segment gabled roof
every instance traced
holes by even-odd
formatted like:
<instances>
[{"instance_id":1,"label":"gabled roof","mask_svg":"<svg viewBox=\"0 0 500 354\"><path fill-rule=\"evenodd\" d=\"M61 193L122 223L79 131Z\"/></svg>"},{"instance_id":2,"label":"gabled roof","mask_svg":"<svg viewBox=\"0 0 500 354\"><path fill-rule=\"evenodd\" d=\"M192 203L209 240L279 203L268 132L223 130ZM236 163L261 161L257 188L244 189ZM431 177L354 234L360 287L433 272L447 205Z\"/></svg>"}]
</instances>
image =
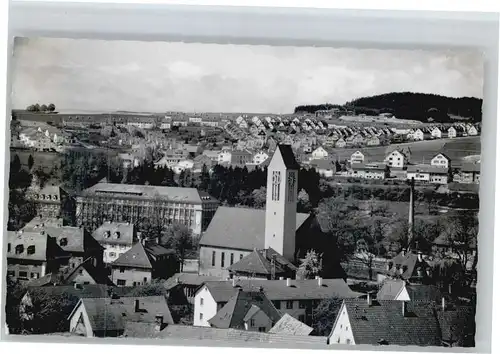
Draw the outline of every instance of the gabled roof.
<instances>
[{"instance_id":1,"label":"gabled roof","mask_svg":"<svg viewBox=\"0 0 500 354\"><path fill-rule=\"evenodd\" d=\"M157 338L171 338L189 340L205 340L222 341L226 343L237 342L275 343L284 343L296 345L308 344L309 345L316 345L327 348L327 338L318 336L302 336L294 335L274 334L234 329L224 329L208 327L202 327L182 325L169 325L158 334Z\"/></svg>"},{"instance_id":2,"label":"gabled roof","mask_svg":"<svg viewBox=\"0 0 500 354\"><path fill-rule=\"evenodd\" d=\"M228 248L246 250L262 249L265 245L265 210L258 209L231 207L224 207L220 206L217 210L208 227L200 241L200 246L211 246ZM297 230L309 218L310 214L297 213ZM239 222L228 222L228 220L236 220Z\"/></svg>"},{"instance_id":3,"label":"gabled roof","mask_svg":"<svg viewBox=\"0 0 500 354\"><path fill-rule=\"evenodd\" d=\"M235 263L228 268L229 272L267 275L272 275L272 259L275 258L275 273L279 274L290 271L295 272L297 268L277 252L271 248L261 250L255 250L239 261Z\"/></svg>"},{"instance_id":4,"label":"gabled roof","mask_svg":"<svg viewBox=\"0 0 500 354\"><path fill-rule=\"evenodd\" d=\"M177 273L172 276L165 281L163 285L168 290L169 290L179 285L185 284L186 285L198 287L207 281L213 281L222 280L222 278L220 277L213 276L199 275L195 273Z\"/></svg>"},{"instance_id":5,"label":"gabled roof","mask_svg":"<svg viewBox=\"0 0 500 354\"><path fill-rule=\"evenodd\" d=\"M217 328L228 328L245 329L244 324L252 318L257 312L262 311L270 318L272 322L277 322L281 317L281 315L264 293L259 291L245 292L247 291L239 291L221 308L213 318L209 320L210 325Z\"/></svg>"},{"instance_id":6,"label":"gabled roof","mask_svg":"<svg viewBox=\"0 0 500 354\"><path fill-rule=\"evenodd\" d=\"M91 259L83 262L76 267L71 271L64 275L64 279L63 282L66 283L71 282L73 276L77 274L83 268L87 273L94 281L97 284L101 284L110 286L114 286L114 284L105 273L104 271L96 267L91 263Z\"/></svg>"},{"instance_id":7,"label":"gabled roof","mask_svg":"<svg viewBox=\"0 0 500 354\"><path fill-rule=\"evenodd\" d=\"M163 316L163 322L169 324L174 324L171 314L164 296L149 296L145 297L123 297L116 299L108 298L83 298L75 308L76 309L80 304L84 306L93 331L119 330L124 330L126 322L130 321L135 322L141 322L154 323L157 315ZM139 300L139 311L135 309L136 300Z\"/></svg>"},{"instance_id":8,"label":"gabled roof","mask_svg":"<svg viewBox=\"0 0 500 354\"><path fill-rule=\"evenodd\" d=\"M284 163L287 169L298 170L300 169L300 165L298 164L296 160L292 149L290 145L285 145L279 144L277 147L277 151L279 151L282 157Z\"/></svg>"},{"instance_id":9,"label":"gabled roof","mask_svg":"<svg viewBox=\"0 0 500 354\"><path fill-rule=\"evenodd\" d=\"M355 343L360 344L377 345L381 340L390 345L440 346L441 344L439 324L435 312L433 304L421 302L409 302L392 300L373 300L370 306L366 300L352 299L345 299L344 303L349 320ZM403 306L407 306L407 315L403 316Z\"/></svg>"},{"instance_id":10,"label":"gabled roof","mask_svg":"<svg viewBox=\"0 0 500 354\"><path fill-rule=\"evenodd\" d=\"M446 174L448 173L448 169L444 167L430 165L424 164L419 164L415 165L409 165L407 168L407 172L431 173L436 174Z\"/></svg>"},{"instance_id":11,"label":"gabled roof","mask_svg":"<svg viewBox=\"0 0 500 354\"><path fill-rule=\"evenodd\" d=\"M397 296L401 293L405 286L405 282L402 280L395 280L389 279L385 281L380 289L377 294L377 300L395 300Z\"/></svg>"},{"instance_id":12,"label":"gabled roof","mask_svg":"<svg viewBox=\"0 0 500 354\"><path fill-rule=\"evenodd\" d=\"M146 250L141 242L137 242L131 249L124 253L119 256L116 260L112 262L112 266L118 266L135 267L140 268L151 269L152 265Z\"/></svg>"},{"instance_id":13,"label":"gabled roof","mask_svg":"<svg viewBox=\"0 0 500 354\"><path fill-rule=\"evenodd\" d=\"M92 234L93 238L99 242L102 243L119 244L132 245L134 241L134 225L130 223L118 222L104 222L101 226L96 229ZM119 234L119 238L115 238L114 235L117 231ZM108 237L104 236L107 232Z\"/></svg>"},{"instance_id":14,"label":"gabled roof","mask_svg":"<svg viewBox=\"0 0 500 354\"><path fill-rule=\"evenodd\" d=\"M309 336L314 329L301 322L288 314L285 313L277 323L270 329L268 333L275 334L295 335L302 336Z\"/></svg>"},{"instance_id":15,"label":"gabled roof","mask_svg":"<svg viewBox=\"0 0 500 354\"><path fill-rule=\"evenodd\" d=\"M8 231L7 236L10 247L10 252L6 253L8 258L29 260L44 261L50 258L54 258L69 257L69 254L56 244L55 239L46 234L44 231L40 232L29 232L19 231L21 232ZM22 252L18 253L17 250L18 245Z\"/></svg>"},{"instance_id":16,"label":"gabled roof","mask_svg":"<svg viewBox=\"0 0 500 354\"><path fill-rule=\"evenodd\" d=\"M290 286L286 286L286 280L237 279L235 279L235 287L231 281L211 281L204 283L216 302L226 302L239 291L239 287L245 291L256 291L262 288L267 297L272 301L277 300L317 300L334 297L339 298L353 298L361 296L363 294L352 291L343 279L322 279L322 286L319 286L318 280L314 279L300 280L290 280Z\"/></svg>"},{"instance_id":17,"label":"gabled roof","mask_svg":"<svg viewBox=\"0 0 500 354\"><path fill-rule=\"evenodd\" d=\"M412 278L417 276L417 270L421 268L425 277L425 272L430 266L424 259L420 262L418 258L418 255L413 252L401 252L391 260L392 266L389 272L393 274L398 274L398 276L405 280L408 280ZM400 274L398 273L398 269L402 268L404 273Z\"/></svg>"}]
</instances>

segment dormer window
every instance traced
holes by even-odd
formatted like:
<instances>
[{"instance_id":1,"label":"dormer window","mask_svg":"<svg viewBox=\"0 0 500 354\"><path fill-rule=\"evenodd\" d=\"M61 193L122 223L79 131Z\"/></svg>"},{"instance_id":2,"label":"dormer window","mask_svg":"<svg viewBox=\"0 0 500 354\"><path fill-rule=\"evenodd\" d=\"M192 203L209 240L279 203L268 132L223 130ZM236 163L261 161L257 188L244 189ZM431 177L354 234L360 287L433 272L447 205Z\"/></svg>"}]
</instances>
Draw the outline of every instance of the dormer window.
<instances>
[{"instance_id":1,"label":"dormer window","mask_svg":"<svg viewBox=\"0 0 500 354\"><path fill-rule=\"evenodd\" d=\"M11 243L8 243L8 250L7 250L10 254L11 250Z\"/></svg>"},{"instance_id":2,"label":"dormer window","mask_svg":"<svg viewBox=\"0 0 500 354\"><path fill-rule=\"evenodd\" d=\"M53 200L57 200L58 199L57 195L54 195L53 198Z\"/></svg>"},{"instance_id":3,"label":"dormer window","mask_svg":"<svg viewBox=\"0 0 500 354\"><path fill-rule=\"evenodd\" d=\"M109 238L110 234L110 232L109 231L105 231L103 235L103 236L105 239Z\"/></svg>"},{"instance_id":4,"label":"dormer window","mask_svg":"<svg viewBox=\"0 0 500 354\"><path fill-rule=\"evenodd\" d=\"M120 231L119 233L118 231L114 233L114 237L115 239L119 239L120 237Z\"/></svg>"},{"instance_id":5,"label":"dormer window","mask_svg":"<svg viewBox=\"0 0 500 354\"><path fill-rule=\"evenodd\" d=\"M61 238L59 242L60 244L60 246L67 246L68 242L67 238Z\"/></svg>"},{"instance_id":6,"label":"dormer window","mask_svg":"<svg viewBox=\"0 0 500 354\"><path fill-rule=\"evenodd\" d=\"M34 254L35 252L35 246L33 245L29 245L31 246L28 246L27 250L27 254L30 255Z\"/></svg>"},{"instance_id":7,"label":"dormer window","mask_svg":"<svg viewBox=\"0 0 500 354\"><path fill-rule=\"evenodd\" d=\"M17 245L15 249L15 253L18 254L22 254L24 251L24 246L22 245Z\"/></svg>"}]
</instances>

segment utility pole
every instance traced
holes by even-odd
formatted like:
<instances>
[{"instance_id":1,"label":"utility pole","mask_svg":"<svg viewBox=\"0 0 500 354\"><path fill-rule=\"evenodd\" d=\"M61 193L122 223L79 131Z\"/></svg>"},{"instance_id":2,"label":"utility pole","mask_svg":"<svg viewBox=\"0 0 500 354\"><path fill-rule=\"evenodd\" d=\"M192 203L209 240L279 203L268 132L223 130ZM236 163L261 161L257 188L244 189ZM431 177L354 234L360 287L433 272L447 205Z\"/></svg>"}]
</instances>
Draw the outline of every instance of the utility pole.
<instances>
[{"instance_id":1,"label":"utility pole","mask_svg":"<svg viewBox=\"0 0 500 354\"><path fill-rule=\"evenodd\" d=\"M414 218L414 179L413 176L410 182L410 196L408 226L408 247L407 251L409 252L410 250L410 246L414 236L413 234Z\"/></svg>"}]
</instances>

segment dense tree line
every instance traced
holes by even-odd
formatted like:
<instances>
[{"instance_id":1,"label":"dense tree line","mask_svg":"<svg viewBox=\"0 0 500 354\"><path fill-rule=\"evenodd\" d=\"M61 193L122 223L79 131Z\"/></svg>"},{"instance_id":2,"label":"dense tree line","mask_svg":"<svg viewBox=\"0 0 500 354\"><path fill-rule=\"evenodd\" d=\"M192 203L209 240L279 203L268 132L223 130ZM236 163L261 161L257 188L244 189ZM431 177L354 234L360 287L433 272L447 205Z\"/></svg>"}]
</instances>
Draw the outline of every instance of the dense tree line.
<instances>
[{"instance_id":1,"label":"dense tree line","mask_svg":"<svg viewBox=\"0 0 500 354\"><path fill-rule=\"evenodd\" d=\"M427 122L430 117L436 122L450 122L450 115L455 115L470 118L475 122L480 122L482 118L482 100L477 98L469 97L453 98L433 94L429 94L406 92L399 92L359 98L346 103L342 108L353 110L355 114L378 115L384 113L390 113L400 119L409 119ZM295 108L295 113L304 112L313 113L319 110L330 109L339 106L327 104L318 105L300 106Z\"/></svg>"},{"instance_id":2,"label":"dense tree line","mask_svg":"<svg viewBox=\"0 0 500 354\"><path fill-rule=\"evenodd\" d=\"M51 103L47 105L45 104L39 105L41 104L38 103L31 105L26 108L27 111L32 112L50 113L54 112L56 108L54 104Z\"/></svg>"},{"instance_id":3,"label":"dense tree line","mask_svg":"<svg viewBox=\"0 0 500 354\"><path fill-rule=\"evenodd\" d=\"M27 193L28 189L31 185L33 176L29 170L23 169L18 155L15 154L10 164L9 179L9 199L8 208L9 212L7 230L17 230L34 217L36 213L36 207L33 201L27 197Z\"/></svg>"}]
</instances>

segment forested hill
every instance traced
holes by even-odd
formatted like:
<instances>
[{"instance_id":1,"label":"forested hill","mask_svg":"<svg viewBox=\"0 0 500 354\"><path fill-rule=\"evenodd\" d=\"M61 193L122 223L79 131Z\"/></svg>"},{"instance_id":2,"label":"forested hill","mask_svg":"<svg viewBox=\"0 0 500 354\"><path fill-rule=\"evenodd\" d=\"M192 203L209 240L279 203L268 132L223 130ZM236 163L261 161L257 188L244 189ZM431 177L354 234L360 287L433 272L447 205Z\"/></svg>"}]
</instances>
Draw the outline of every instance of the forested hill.
<instances>
[{"instance_id":1,"label":"forested hill","mask_svg":"<svg viewBox=\"0 0 500 354\"><path fill-rule=\"evenodd\" d=\"M299 106L295 108L295 112L306 112L313 113L319 110L338 108L353 111L357 114L377 115L383 113L392 113L396 118L426 121L430 117L437 121L446 122L452 120L452 116L458 116L470 119L475 122L480 122L482 114L482 100L477 98L468 97L454 98L438 95L406 92L400 93L392 93L360 98L347 103L342 106L326 104L317 105Z\"/></svg>"}]
</instances>

